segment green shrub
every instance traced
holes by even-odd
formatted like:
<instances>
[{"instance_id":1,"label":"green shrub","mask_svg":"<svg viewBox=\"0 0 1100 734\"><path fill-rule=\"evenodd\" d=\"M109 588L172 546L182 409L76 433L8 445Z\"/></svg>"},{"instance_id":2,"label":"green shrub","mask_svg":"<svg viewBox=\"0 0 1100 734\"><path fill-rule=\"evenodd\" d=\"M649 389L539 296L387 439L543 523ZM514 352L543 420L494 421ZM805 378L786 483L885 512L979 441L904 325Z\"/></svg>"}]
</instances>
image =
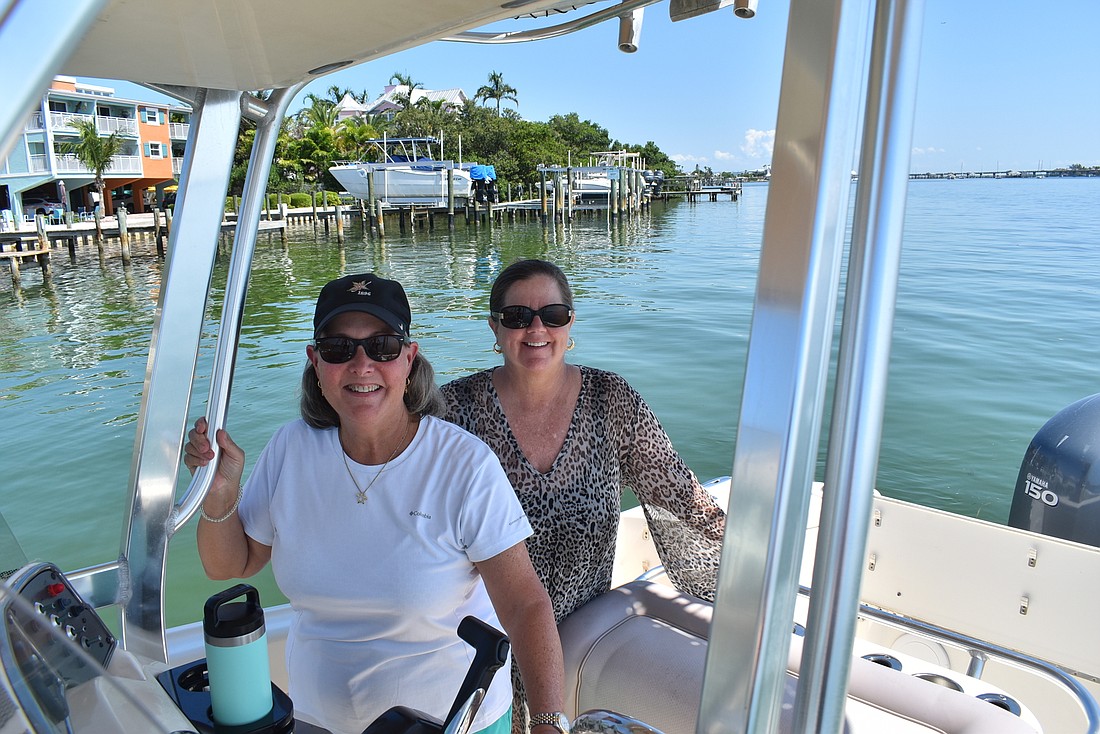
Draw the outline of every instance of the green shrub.
<instances>
[{"instance_id":1,"label":"green shrub","mask_svg":"<svg viewBox=\"0 0 1100 734\"><path fill-rule=\"evenodd\" d=\"M306 193L293 193L289 195L289 206L292 208L306 208L311 206L312 202L310 194Z\"/></svg>"}]
</instances>

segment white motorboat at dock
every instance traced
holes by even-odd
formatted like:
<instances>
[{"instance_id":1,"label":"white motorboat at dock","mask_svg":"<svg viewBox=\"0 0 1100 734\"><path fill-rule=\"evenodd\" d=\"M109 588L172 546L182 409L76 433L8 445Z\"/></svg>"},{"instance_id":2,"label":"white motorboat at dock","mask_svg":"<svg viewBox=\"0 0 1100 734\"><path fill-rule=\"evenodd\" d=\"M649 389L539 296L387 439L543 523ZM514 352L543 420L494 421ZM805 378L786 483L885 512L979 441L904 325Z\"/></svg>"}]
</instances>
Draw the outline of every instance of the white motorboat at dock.
<instances>
[{"instance_id":1,"label":"white motorboat at dock","mask_svg":"<svg viewBox=\"0 0 1100 734\"><path fill-rule=\"evenodd\" d=\"M381 160L377 162L339 162L330 168L330 172L349 194L362 201L379 201L386 205L418 205L432 207L445 207L449 204L463 206L474 194L472 169L484 169L474 164L432 158L432 147L442 150L442 145L436 138L422 137L399 138L381 138L364 141L377 151Z\"/></svg>"}]
</instances>

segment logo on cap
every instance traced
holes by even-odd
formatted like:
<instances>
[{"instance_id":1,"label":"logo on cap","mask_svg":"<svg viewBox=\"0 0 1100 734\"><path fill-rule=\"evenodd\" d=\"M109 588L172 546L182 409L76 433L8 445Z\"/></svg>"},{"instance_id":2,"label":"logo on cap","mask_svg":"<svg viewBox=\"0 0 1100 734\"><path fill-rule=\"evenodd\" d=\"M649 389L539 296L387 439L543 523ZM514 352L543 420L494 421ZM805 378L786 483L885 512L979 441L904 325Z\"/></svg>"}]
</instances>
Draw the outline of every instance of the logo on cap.
<instances>
[{"instance_id":1,"label":"logo on cap","mask_svg":"<svg viewBox=\"0 0 1100 734\"><path fill-rule=\"evenodd\" d=\"M368 287L372 281L353 281L351 286L348 290L348 292L359 295L370 296L372 295Z\"/></svg>"}]
</instances>

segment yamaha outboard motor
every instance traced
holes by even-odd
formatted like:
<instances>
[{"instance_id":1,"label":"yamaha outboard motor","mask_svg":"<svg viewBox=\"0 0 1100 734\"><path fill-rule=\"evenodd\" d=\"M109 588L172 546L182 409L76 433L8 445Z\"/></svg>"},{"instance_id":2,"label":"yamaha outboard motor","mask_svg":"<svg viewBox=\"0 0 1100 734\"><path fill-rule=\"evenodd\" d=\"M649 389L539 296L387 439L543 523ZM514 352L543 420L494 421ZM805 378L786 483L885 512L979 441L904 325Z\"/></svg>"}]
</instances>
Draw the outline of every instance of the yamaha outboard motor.
<instances>
[{"instance_id":1,"label":"yamaha outboard motor","mask_svg":"<svg viewBox=\"0 0 1100 734\"><path fill-rule=\"evenodd\" d=\"M1033 438L1023 461L1016 484L1009 519L1010 526L1082 543L1100 547L1100 393L1073 403L1051 418Z\"/></svg>"}]
</instances>

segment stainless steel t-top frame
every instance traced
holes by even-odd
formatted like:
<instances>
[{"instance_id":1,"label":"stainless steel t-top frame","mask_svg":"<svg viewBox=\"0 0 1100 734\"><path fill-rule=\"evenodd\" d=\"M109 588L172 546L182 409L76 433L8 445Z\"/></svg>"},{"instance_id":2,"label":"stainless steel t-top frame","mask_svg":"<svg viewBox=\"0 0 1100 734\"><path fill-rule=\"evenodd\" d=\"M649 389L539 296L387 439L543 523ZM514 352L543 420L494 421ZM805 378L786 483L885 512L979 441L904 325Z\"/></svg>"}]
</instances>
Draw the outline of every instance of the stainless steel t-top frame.
<instances>
[{"instance_id":1,"label":"stainless steel t-top frame","mask_svg":"<svg viewBox=\"0 0 1100 734\"><path fill-rule=\"evenodd\" d=\"M175 500L184 435L188 425L191 394L206 306L206 296L212 277L240 119L244 114L258 123L234 239L233 251L207 411L212 432L224 424L247 281L275 142L286 109L301 85L275 91L267 101L237 90L160 88L195 107L177 198L175 223L168 246L168 259L155 320L130 477L131 503L123 530L122 550L119 561L90 568L72 575L79 592L95 606L120 604L123 645L131 651L152 660L167 660L163 614L165 569L169 539L196 512L213 476L200 471L178 504Z\"/></svg>"},{"instance_id":2,"label":"stainless steel t-top frame","mask_svg":"<svg viewBox=\"0 0 1100 734\"><path fill-rule=\"evenodd\" d=\"M880 434L906 187L922 0L882 0L874 6L874 53L865 58L870 5L856 0L791 0L771 179L732 479L730 507L709 645L698 731L766 733L778 730L800 564L818 447L839 284L853 162L861 109L866 112L860 173L860 196L853 244L825 494L802 668L794 709L794 732L841 731L859 587ZM867 87L866 105L859 95Z\"/></svg>"}]
</instances>

